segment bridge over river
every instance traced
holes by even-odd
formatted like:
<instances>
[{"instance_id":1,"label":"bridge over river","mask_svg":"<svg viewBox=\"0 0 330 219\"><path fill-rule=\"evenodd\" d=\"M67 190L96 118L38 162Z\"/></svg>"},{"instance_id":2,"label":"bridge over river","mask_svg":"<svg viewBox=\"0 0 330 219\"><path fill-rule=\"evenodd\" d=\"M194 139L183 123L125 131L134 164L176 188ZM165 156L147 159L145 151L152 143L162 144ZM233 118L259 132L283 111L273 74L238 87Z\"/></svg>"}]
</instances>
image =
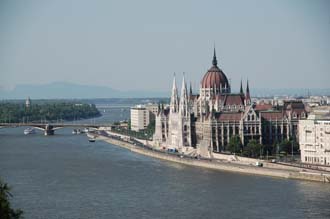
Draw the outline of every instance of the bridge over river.
<instances>
[{"instance_id":1,"label":"bridge over river","mask_svg":"<svg viewBox=\"0 0 330 219\"><path fill-rule=\"evenodd\" d=\"M30 122L32 123L0 123L0 128L11 127L25 127L23 126L33 127L44 131L45 135L54 135L55 131L56 130L62 128L68 127L77 128L92 128L107 127L111 127L111 124L85 124L65 123L34 123Z\"/></svg>"}]
</instances>

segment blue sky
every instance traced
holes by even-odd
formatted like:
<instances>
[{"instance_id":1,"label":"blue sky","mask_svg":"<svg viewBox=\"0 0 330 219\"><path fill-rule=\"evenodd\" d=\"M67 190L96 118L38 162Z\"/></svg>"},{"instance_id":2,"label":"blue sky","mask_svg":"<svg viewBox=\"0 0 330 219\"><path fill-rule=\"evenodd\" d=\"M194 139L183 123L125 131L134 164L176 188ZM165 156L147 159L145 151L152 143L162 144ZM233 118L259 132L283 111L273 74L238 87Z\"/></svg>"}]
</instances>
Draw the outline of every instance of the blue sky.
<instances>
[{"instance_id":1,"label":"blue sky","mask_svg":"<svg viewBox=\"0 0 330 219\"><path fill-rule=\"evenodd\" d=\"M55 1L41 0L19 1L1 0L0 5L0 88L11 89L18 84L44 84L59 81L63 81L83 84L107 86L121 90L154 90L166 91L170 89L173 73L176 72L180 85L182 73L186 73L187 81L198 87L203 75L211 65L213 48L215 42L219 66L231 81L233 90L238 90L240 81L249 79L251 88L330 88L330 1L283 0L183 1L144 1L111 1L59 0Z\"/></svg>"}]
</instances>

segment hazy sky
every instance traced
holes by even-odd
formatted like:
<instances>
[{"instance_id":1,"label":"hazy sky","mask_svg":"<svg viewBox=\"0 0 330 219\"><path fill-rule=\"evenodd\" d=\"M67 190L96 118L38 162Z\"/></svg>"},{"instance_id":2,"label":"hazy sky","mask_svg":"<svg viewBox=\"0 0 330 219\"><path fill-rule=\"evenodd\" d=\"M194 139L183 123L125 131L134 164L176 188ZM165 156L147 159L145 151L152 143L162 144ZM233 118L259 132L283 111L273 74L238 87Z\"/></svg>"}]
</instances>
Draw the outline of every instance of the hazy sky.
<instances>
[{"instance_id":1,"label":"hazy sky","mask_svg":"<svg viewBox=\"0 0 330 219\"><path fill-rule=\"evenodd\" d=\"M38 1L28 0L0 0L0 87L8 89L18 84L41 84L62 81L84 84L108 86L119 90L157 90L166 91L170 89L173 73L177 72L178 84L181 84L182 71L186 73L187 81L192 81L193 85L198 86L203 75L211 65L214 42L216 47L219 66L231 80L233 89L237 91L241 79L249 79L252 88L330 88L330 1L307 0L285 1L278 0L188 1L179 0L149 1L112 1L58 0L52 1L42 0Z\"/></svg>"}]
</instances>

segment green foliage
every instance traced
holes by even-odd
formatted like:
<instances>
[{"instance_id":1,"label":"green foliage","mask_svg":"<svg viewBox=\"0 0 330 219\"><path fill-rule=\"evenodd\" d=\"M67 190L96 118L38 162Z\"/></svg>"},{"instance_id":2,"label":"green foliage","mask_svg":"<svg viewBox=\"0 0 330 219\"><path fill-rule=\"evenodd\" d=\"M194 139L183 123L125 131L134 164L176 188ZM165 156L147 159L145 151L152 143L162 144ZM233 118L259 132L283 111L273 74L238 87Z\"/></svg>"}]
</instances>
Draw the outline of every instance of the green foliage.
<instances>
[{"instance_id":1,"label":"green foliage","mask_svg":"<svg viewBox=\"0 0 330 219\"><path fill-rule=\"evenodd\" d=\"M271 145L262 145L257 142L259 141L254 140L250 140L249 142L243 149L242 155L248 157L252 157L256 158L260 156L267 156L265 155L272 156L278 155L285 156L290 155L292 152L292 148L294 154L298 152L299 150L299 144L293 140L284 139L284 140L280 142L276 142L276 141ZM230 142L229 145L230 147Z\"/></svg>"},{"instance_id":2,"label":"green foliage","mask_svg":"<svg viewBox=\"0 0 330 219\"><path fill-rule=\"evenodd\" d=\"M243 149L240 137L237 135L231 137L229 142L228 149L231 153L238 153L242 152L242 147Z\"/></svg>"},{"instance_id":3,"label":"green foliage","mask_svg":"<svg viewBox=\"0 0 330 219\"><path fill-rule=\"evenodd\" d=\"M279 152L283 154L291 154L293 149L293 153L297 153L299 149L299 144L293 140L284 139L283 141L279 143Z\"/></svg>"},{"instance_id":4,"label":"green foliage","mask_svg":"<svg viewBox=\"0 0 330 219\"><path fill-rule=\"evenodd\" d=\"M10 188L7 184L2 182L1 178L0 181L0 218L3 219L17 219L22 218L23 211L19 209L12 209L9 200L12 196L10 192Z\"/></svg>"},{"instance_id":5,"label":"green foliage","mask_svg":"<svg viewBox=\"0 0 330 219\"><path fill-rule=\"evenodd\" d=\"M282 153L286 154L290 153L291 149L291 141L290 141L286 139L284 140L281 142L280 141L279 148L279 152Z\"/></svg>"},{"instance_id":6,"label":"green foliage","mask_svg":"<svg viewBox=\"0 0 330 219\"><path fill-rule=\"evenodd\" d=\"M126 135L141 139L148 140L150 140L152 137L154 133L155 129L155 122L153 119L149 124L145 130L141 130L137 132L130 129L130 120L129 123L129 127L128 129L118 126L119 122L115 122L113 127L111 131Z\"/></svg>"},{"instance_id":7,"label":"green foliage","mask_svg":"<svg viewBox=\"0 0 330 219\"><path fill-rule=\"evenodd\" d=\"M128 129L131 130L131 120L129 118L128 123Z\"/></svg>"},{"instance_id":8,"label":"green foliage","mask_svg":"<svg viewBox=\"0 0 330 219\"><path fill-rule=\"evenodd\" d=\"M243 155L249 157L256 158L263 154L263 146L257 142L257 141L253 139L254 140L250 140L248 144L243 149Z\"/></svg>"},{"instance_id":9,"label":"green foliage","mask_svg":"<svg viewBox=\"0 0 330 219\"><path fill-rule=\"evenodd\" d=\"M151 120L148 125L145 131L150 135L151 133L151 135L154 134L155 130L155 120Z\"/></svg>"},{"instance_id":10,"label":"green foliage","mask_svg":"<svg viewBox=\"0 0 330 219\"><path fill-rule=\"evenodd\" d=\"M15 123L22 122L36 122L47 121L66 120L85 119L101 115L100 113L94 104L86 104L74 103L61 102L57 103L33 104L29 107L27 107L23 104L11 103L0 103L0 122L11 122Z\"/></svg>"},{"instance_id":11,"label":"green foliage","mask_svg":"<svg viewBox=\"0 0 330 219\"><path fill-rule=\"evenodd\" d=\"M299 145L296 141L292 140L284 139L284 140L280 142L276 142L276 141L270 146L268 146L266 147L270 149L266 149L271 153L269 154L275 155L279 154L286 155L291 154L293 148L293 154L298 153L299 149Z\"/></svg>"}]
</instances>

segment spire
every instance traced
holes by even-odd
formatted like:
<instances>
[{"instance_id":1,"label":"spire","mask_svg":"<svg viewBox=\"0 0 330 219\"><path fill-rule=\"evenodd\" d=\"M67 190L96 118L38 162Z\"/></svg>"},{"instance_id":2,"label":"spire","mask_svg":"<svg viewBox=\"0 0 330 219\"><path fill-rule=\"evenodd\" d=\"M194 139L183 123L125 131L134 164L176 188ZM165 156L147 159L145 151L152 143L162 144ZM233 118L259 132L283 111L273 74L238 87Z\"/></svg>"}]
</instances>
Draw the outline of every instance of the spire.
<instances>
[{"instance_id":1,"label":"spire","mask_svg":"<svg viewBox=\"0 0 330 219\"><path fill-rule=\"evenodd\" d=\"M213 61L212 62L213 66L217 66L217 62L216 53L215 47L214 45L214 50Z\"/></svg>"},{"instance_id":2,"label":"spire","mask_svg":"<svg viewBox=\"0 0 330 219\"><path fill-rule=\"evenodd\" d=\"M183 77L181 91L180 104L180 108L179 112L180 111L182 115L187 115L188 103L188 95L187 88L185 80L185 76L183 72Z\"/></svg>"},{"instance_id":3,"label":"spire","mask_svg":"<svg viewBox=\"0 0 330 219\"><path fill-rule=\"evenodd\" d=\"M176 79L175 74L174 72L174 76L172 88L172 92L170 106L171 112L177 112L179 103L178 97L178 93L176 83Z\"/></svg>"},{"instance_id":4,"label":"spire","mask_svg":"<svg viewBox=\"0 0 330 219\"><path fill-rule=\"evenodd\" d=\"M158 115L159 115L161 111L161 106L159 101L158 103L158 113L157 111Z\"/></svg>"},{"instance_id":5,"label":"spire","mask_svg":"<svg viewBox=\"0 0 330 219\"><path fill-rule=\"evenodd\" d=\"M243 94L243 90L242 81L241 79L240 89L240 93Z\"/></svg>"},{"instance_id":6,"label":"spire","mask_svg":"<svg viewBox=\"0 0 330 219\"><path fill-rule=\"evenodd\" d=\"M246 95L245 93L246 97L245 96L246 101L246 104L249 105L251 104L250 94L249 87L249 83L247 79Z\"/></svg>"},{"instance_id":7,"label":"spire","mask_svg":"<svg viewBox=\"0 0 330 219\"><path fill-rule=\"evenodd\" d=\"M190 88L189 95L192 96L192 85L190 80Z\"/></svg>"}]
</instances>

